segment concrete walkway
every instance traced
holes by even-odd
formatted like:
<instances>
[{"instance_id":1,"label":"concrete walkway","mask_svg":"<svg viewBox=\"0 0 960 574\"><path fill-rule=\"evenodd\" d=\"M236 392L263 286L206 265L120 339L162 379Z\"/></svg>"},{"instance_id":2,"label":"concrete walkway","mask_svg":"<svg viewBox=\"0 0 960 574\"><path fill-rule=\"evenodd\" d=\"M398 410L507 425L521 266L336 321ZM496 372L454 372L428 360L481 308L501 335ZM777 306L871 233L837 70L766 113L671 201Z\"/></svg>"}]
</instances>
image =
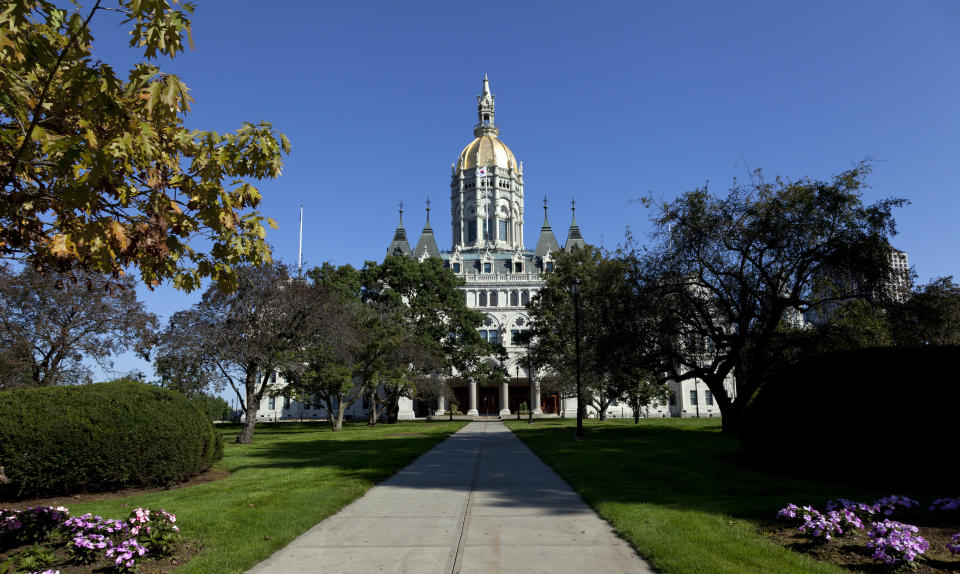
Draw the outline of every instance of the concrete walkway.
<instances>
[{"instance_id":1,"label":"concrete walkway","mask_svg":"<svg viewBox=\"0 0 960 574\"><path fill-rule=\"evenodd\" d=\"M257 574L315 572L443 574L493 573L554 574L593 572L633 574L651 571L645 562L561 479L500 422L473 422L335 515L321 522L248 572Z\"/></svg>"}]
</instances>

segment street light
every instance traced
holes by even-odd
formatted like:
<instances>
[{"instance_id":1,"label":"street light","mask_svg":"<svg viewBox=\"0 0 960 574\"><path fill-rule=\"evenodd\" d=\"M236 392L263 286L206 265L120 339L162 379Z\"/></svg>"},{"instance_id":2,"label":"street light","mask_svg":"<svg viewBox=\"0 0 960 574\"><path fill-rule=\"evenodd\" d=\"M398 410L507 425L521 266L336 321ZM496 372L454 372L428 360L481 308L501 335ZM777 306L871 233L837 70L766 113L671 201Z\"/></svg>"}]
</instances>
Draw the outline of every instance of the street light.
<instances>
[{"instance_id":1,"label":"street light","mask_svg":"<svg viewBox=\"0 0 960 574\"><path fill-rule=\"evenodd\" d=\"M520 378L520 368L519 361L515 364L516 370L516 381L519 386ZM518 408L517 415L517 419L519 422L521 414L520 412L520 408Z\"/></svg>"},{"instance_id":2,"label":"street light","mask_svg":"<svg viewBox=\"0 0 960 574\"><path fill-rule=\"evenodd\" d=\"M531 364L531 360L529 348L529 338L527 342L528 376L528 382L530 398L530 404L528 410L528 425L533 423L533 409L535 401L539 402L539 396L536 394L535 389Z\"/></svg>"},{"instance_id":3,"label":"street light","mask_svg":"<svg viewBox=\"0 0 960 574\"><path fill-rule=\"evenodd\" d=\"M577 429L574 437L578 439L586 438L583 428L583 403L581 393L580 352L580 296L581 294L579 278L575 278L570 288L574 303L575 319L575 347L576 369L577 397Z\"/></svg>"}]
</instances>

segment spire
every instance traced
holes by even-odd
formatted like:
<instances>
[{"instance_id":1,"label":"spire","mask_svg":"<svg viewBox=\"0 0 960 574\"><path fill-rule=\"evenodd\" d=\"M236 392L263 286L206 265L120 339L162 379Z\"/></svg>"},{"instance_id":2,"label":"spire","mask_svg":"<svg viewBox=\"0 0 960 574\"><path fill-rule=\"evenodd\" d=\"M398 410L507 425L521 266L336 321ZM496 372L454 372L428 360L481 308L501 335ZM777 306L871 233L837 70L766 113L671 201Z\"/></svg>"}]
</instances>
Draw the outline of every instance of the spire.
<instances>
[{"instance_id":1,"label":"spire","mask_svg":"<svg viewBox=\"0 0 960 574\"><path fill-rule=\"evenodd\" d=\"M437 244L429 221L430 207L430 200L428 196L426 200L426 221L421 233L421 235L412 253L413 257L421 260L430 257L434 257L441 258L441 254Z\"/></svg>"},{"instance_id":2,"label":"spire","mask_svg":"<svg viewBox=\"0 0 960 574\"><path fill-rule=\"evenodd\" d=\"M411 252L406 233L402 220L403 210L402 200L399 205L399 213L400 217L399 222L394 234L393 240L387 250L387 256L392 255L410 255Z\"/></svg>"},{"instance_id":3,"label":"spire","mask_svg":"<svg viewBox=\"0 0 960 574\"><path fill-rule=\"evenodd\" d=\"M547 210L548 204L547 197L544 196L543 205L544 203L544 221L535 249L535 256L542 257L553 251L560 251L560 246L547 219Z\"/></svg>"},{"instance_id":4,"label":"spire","mask_svg":"<svg viewBox=\"0 0 960 574\"><path fill-rule=\"evenodd\" d=\"M571 206L572 218L571 223L565 243L564 248L567 251L571 251L574 247L578 247L582 248L586 246L578 226L575 219L575 199L571 201Z\"/></svg>"},{"instance_id":5,"label":"spire","mask_svg":"<svg viewBox=\"0 0 960 574\"><path fill-rule=\"evenodd\" d=\"M486 74L484 76L482 93L477 96L478 106L478 122L474 130L475 137L480 137L483 135L491 135L496 138L499 134L499 130L494 121L495 109L495 96L490 92L489 81Z\"/></svg>"}]
</instances>

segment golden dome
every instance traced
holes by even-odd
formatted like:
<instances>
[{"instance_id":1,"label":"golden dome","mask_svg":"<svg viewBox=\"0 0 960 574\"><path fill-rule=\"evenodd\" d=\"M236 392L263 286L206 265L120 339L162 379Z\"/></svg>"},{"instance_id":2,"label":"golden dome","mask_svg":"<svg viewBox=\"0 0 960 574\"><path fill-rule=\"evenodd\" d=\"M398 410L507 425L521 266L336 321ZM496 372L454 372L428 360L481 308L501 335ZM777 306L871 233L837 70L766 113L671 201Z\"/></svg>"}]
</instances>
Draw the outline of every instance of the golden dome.
<instances>
[{"instance_id":1,"label":"golden dome","mask_svg":"<svg viewBox=\"0 0 960 574\"><path fill-rule=\"evenodd\" d=\"M519 170L518 164L513 153L503 142L491 135L481 135L466 146L460 154L457 163L457 171L473 170L479 167L488 167L493 166L505 169Z\"/></svg>"}]
</instances>

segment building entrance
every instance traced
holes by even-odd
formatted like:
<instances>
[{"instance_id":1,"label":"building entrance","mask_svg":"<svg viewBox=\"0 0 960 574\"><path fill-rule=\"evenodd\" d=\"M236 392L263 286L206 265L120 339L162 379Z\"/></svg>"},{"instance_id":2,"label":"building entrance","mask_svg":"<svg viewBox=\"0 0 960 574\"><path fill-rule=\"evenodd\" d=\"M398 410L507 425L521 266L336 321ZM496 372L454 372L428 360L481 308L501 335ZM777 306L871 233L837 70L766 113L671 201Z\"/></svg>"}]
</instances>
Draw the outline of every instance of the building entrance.
<instances>
[{"instance_id":1,"label":"building entrance","mask_svg":"<svg viewBox=\"0 0 960 574\"><path fill-rule=\"evenodd\" d=\"M499 389L495 386L478 386L478 411L480 415L489 416L498 416L500 411L499 402Z\"/></svg>"},{"instance_id":2,"label":"building entrance","mask_svg":"<svg viewBox=\"0 0 960 574\"><path fill-rule=\"evenodd\" d=\"M541 398L541 407L543 412L547 414L559 414L560 410L560 403L559 396L555 394L543 395Z\"/></svg>"}]
</instances>

